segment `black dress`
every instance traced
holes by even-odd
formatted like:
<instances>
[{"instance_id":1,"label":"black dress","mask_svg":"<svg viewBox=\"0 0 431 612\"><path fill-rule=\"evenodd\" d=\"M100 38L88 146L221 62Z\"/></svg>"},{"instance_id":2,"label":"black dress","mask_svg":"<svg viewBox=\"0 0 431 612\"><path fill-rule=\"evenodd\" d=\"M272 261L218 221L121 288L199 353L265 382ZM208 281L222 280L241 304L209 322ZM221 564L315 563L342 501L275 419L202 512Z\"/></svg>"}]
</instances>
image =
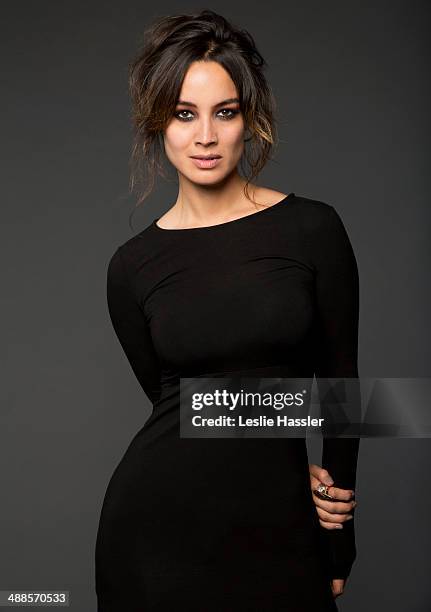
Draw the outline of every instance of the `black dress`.
<instances>
[{"instance_id":1,"label":"black dress","mask_svg":"<svg viewBox=\"0 0 431 612\"><path fill-rule=\"evenodd\" d=\"M347 577L356 556L353 519L344 524L344 529L328 531L321 528L311 494L306 441L302 438L179 438L179 378L228 373L269 377L357 377L359 286L355 256L342 221L332 205L290 194L275 205L235 220L207 227L170 230L160 228L155 221L117 249L109 262L107 284L108 309L116 333L138 381L153 405L152 414L135 436L110 479L102 508L96 544L96 589L99 612L145 612L149 611L226 612L275 610L297 612L336 611L329 578ZM338 487L354 488L359 440L355 438L324 439L322 465L328 469Z\"/></svg>"}]
</instances>

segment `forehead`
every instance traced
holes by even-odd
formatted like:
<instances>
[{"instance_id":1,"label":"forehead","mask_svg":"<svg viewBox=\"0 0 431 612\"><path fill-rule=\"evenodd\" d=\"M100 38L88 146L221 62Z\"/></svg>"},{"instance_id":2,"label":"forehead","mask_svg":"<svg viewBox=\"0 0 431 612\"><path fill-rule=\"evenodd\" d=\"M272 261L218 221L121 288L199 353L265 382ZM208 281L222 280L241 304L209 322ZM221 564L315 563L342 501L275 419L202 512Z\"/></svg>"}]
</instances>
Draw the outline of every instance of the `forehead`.
<instances>
[{"instance_id":1,"label":"forehead","mask_svg":"<svg viewBox=\"0 0 431 612\"><path fill-rule=\"evenodd\" d=\"M228 72L219 63L212 61L208 62L201 61L197 62L193 62L189 67L185 75L180 92L180 99L186 100L197 104L210 105L215 104L221 100L231 97L236 97L238 92Z\"/></svg>"}]
</instances>

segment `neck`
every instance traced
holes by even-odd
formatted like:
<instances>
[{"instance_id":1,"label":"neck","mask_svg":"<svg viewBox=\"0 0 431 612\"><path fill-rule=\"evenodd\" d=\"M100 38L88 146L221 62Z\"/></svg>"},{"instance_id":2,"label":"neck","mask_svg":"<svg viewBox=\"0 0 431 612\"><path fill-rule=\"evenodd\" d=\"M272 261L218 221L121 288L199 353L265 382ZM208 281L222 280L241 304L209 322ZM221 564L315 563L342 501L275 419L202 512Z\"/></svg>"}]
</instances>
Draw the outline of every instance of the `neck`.
<instances>
[{"instance_id":1,"label":"neck","mask_svg":"<svg viewBox=\"0 0 431 612\"><path fill-rule=\"evenodd\" d=\"M216 185L198 185L180 175L178 199L170 211L176 212L178 222L185 225L201 225L219 222L224 220L245 208L250 209L250 202L245 195L244 190L246 180L236 171ZM255 186L249 183L249 193L253 197Z\"/></svg>"}]
</instances>

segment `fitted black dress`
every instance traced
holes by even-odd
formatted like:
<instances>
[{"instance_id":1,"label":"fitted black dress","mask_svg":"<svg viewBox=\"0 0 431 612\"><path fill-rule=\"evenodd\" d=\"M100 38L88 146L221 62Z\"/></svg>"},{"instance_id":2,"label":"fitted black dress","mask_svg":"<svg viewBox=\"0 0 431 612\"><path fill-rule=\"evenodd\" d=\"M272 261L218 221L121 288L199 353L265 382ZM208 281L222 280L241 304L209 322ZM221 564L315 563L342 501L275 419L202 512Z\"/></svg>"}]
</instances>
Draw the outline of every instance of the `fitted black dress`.
<instances>
[{"instance_id":1,"label":"fitted black dress","mask_svg":"<svg viewBox=\"0 0 431 612\"><path fill-rule=\"evenodd\" d=\"M167 230L153 223L119 247L108 264L107 295L112 324L138 381L153 405L152 414L135 436L111 477L102 507L96 545L96 589L99 612L145 612L149 611L226 612L275 610L297 612L320 612L337 610L330 588L330 578L347 577L356 556L353 520L346 522L342 530L325 531L320 525L311 494L306 443L304 438L181 438L179 431L179 378L228 373L269 377L357 377L358 316L359 306L358 271L352 247L340 216L330 204L290 194L275 205L235 220L207 227ZM328 469L338 487L355 488L358 438L324 439L322 465Z\"/></svg>"}]
</instances>

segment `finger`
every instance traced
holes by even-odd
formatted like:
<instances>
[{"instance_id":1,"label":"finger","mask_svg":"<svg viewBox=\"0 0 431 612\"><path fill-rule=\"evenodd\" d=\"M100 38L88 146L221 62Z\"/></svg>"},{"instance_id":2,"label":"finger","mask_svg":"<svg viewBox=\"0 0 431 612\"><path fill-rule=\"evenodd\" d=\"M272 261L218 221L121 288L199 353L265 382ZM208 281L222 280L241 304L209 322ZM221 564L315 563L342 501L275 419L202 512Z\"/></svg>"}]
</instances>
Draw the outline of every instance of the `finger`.
<instances>
[{"instance_id":1,"label":"finger","mask_svg":"<svg viewBox=\"0 0 431 612\"><path fill-rule=\"evenodd\" d=\"M319 479L318 479L314 476L311 474L310 473L310 478L311 488L313 489L317 488L317 487L320 483Z\"/></svg>"},{"instance_id":2,"label":"finger","mask_svg":"<svg viewBox=\"0 0 431 612\"><path fill-rule=\"evenodd\" d=\"M350 490L340 489L336 487L328 487L327 491L331 499L325 499L325 497L321 495L316 491L317 487L312 485L312 491L313 495L320 499L324 501L328 501L331 503L335 501L343 502L344 503L352 501L357 501L354 496L350 495Z\"/></svg>"},{"instance_id":3,"label":"finger","mask_svg":"<svg viewBox=\"0 0 431 612\"><path fill-rule=\"evenodd\" d=\"M329 530L338 529L343 529L343 525L340 523L333 523L325 521L319 519L319 522L322 527Z\"/></svg>"},{"instance_id":4,"label":"finger","mask_svg":"<svg viewBox=\"0 0 431 612\"><path fill-rule=\"evenodd\" d=\"M311 474L317 478L317 471L320 469L318 465L310 463L309 466L309 470L310 474Z\"/></svg>"},{"instance_id":5,"label":"finger","mask_svg":"<svg viewBox=\"0 0 431 612\"><path fill-rule=\"evenodd\" d=\"M323 500L317 496L314 496L315 506L324 510L330 513L342 514L349 513L358 505L353 499L351 502L334 502L326 500Z\"/></svg>"},{"instance_id":6,"label":"finger","mask_svg":"<svg viewBox=\"0 0 431 612\"><path fill-rule=\"evenodd\" d=\"M342 579L335 579L331 581L331 586L334 597L337 597L343 593L344 587L344 580Z\"/></svg>"},{"instance_id":7,"label":"finger","mask_svg":"<svg viewBox=\"0 0 431 612\"><path fill-rule=\"evenodd\" d=\"M331 581L331 583L332 591L334 596L337 597L343 593L344 589L344 580L339 579L335 579Z\"/></svg>"},{"instance_id":8,"label":"finger","mask_svg":"<svg viewBox=\"0 0 431 612\"><path fill-rule=\"evenodd\" d=\"M347 501L355 497L354 491L349 489L344 489L334 486L330 486L328 489L328 494L335 499Z\"/></svg>"},{"instance_id":9,"label":"finger","mask_svg":"<svg viewBox=\"0 0 431 612\"><path fill-rule=\"evenodd\" d=\"M319 518L325 521L339 523L345 522L353 518L353 514L337 514L329 513L322 509L318 507L317 511Z\"/></svg>"},{"instance_id":10,"label":"finger","mask_svg":"<svg viewBox=\"0 0 431 612\"><path fill-rule=\"evenodd\" d=\"M312 491L314 491L321 483L321 481L313 475L310 472L310 483Z\"/></svg>"},{"instance_id":11,"label":"finger","mask_svg":"<svg viewBox=\"0 0 431 612\"><path fill-rule=\"evenodd\" d=\"M315 464L309 464L309 470L312 475L319 480L324 484L333 486L334 482L327 470Z\"/></svg>"}]
</instances>

